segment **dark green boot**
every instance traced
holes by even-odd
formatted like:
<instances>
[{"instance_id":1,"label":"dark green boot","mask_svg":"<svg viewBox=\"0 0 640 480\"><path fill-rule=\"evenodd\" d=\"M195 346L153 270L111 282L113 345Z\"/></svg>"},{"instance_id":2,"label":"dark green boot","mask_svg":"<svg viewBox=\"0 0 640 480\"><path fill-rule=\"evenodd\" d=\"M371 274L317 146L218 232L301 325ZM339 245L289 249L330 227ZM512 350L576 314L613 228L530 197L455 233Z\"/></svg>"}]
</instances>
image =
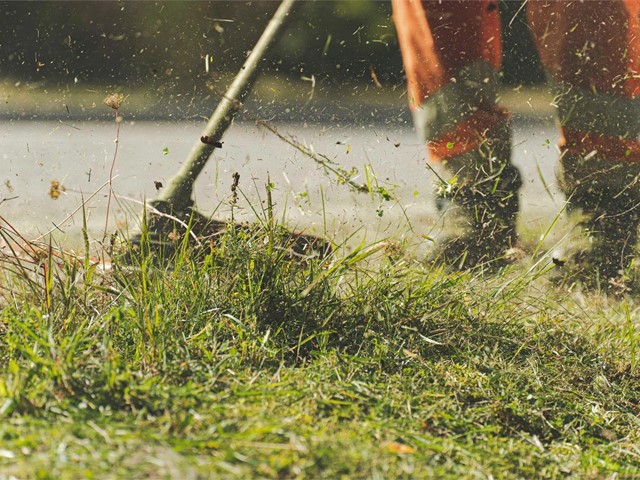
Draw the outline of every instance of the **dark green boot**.
<instances>
[{"instance_id":1,"label":"dark green boot","mask_svg":"<svg viewBox=\"0 0 640 480\"><path fill-rule=\"evenodd\" d=\"M584 218L581 224L589 240L591 248L576 255L577 267L582 270L585 278L597 281L605 289L611 284L616 285L627 273L637 252L636 247L638 239L638 224L640 220L640 166L636 164L604 161L594 158L586 160L576 155L565 155L561 160L562 171L560 177L561 185L567 196L570 208L577 208L581 210Z\"/></svg>"},{"instance_id":2,"label":"dark green boot","mask_svg":"<svg viewBox=\"0 0 640 480\"><path fill-rule=\"evenodd\" d=\"M447 161L446 166L454 176L442 196L450 199L462 210L465 234L444 242L438 258L455 268L472 268L480 264L487 263L494 266L502 266L508 263L508 253L517 243L516 225L519 208L519 189L522 183L519 171L510 162L511 153L510 130L506 124L504 128L495 138L485 140L478 150L463 154Z\"/></svg>"}]
</instances>

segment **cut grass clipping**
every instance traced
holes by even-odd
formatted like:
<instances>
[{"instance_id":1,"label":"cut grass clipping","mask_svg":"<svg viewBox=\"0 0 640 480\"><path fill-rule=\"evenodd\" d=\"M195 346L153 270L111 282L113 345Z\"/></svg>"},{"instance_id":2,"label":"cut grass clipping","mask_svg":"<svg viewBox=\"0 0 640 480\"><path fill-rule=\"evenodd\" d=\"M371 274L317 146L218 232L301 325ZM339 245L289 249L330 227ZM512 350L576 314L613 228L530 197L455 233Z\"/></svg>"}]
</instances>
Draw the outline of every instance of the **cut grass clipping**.
<instances>
[{"instance_id":1,"label":"cut grass clipping","mask_svg":"<svg viewBox=\"0 0 640 480\"><path fill-rule=\"evenodd\" d=\"M206 252L195 255L184 239L171 259L157 261L143 238L133 269L114 261L113 269L105 273L87 257L63 255L54 245L18 249L17 233L3 226L2 238L15 251L2 257L0 337L0 478L428 478L637 478L640 474L640 442L637 308L629 300L603 305L601 296L578 301L544 285L544 270L508 271L492 277L445 273L386 243L358 247L347 254L340 245L328 257L291 255L283 228L266 221L254 229L228 228Z\"/></svg>"}]
</instances>

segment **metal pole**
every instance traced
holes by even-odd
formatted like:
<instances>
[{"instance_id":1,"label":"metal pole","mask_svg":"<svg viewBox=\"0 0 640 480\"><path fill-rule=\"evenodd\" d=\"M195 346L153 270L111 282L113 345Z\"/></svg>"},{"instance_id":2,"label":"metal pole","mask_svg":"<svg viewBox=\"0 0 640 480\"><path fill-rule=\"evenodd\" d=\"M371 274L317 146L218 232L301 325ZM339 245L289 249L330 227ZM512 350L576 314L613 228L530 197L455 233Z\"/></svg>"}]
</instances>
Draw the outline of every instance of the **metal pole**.
<instances>
[{"instance_id":1,"label":"metal pole","mask_svg":"<svg viewBox=\"0 0 640 480\"><path fill-rule=\"evenodd\" d=\"M264 60L266 52L278 39L291 15L296 0L283 0L258 41L209 120L202 134L211 138L211 143L219 142L232 121L239 108L239 103L243 101L250 91L258 75L258 65ZM177 174L172 178L164 191L151 203L155 208L177 212L183 212L192 206L192 194L195 182L216 147L208 143L204 143L198 139L194 145L189 155Z\"/></svg>"}]
</instances>

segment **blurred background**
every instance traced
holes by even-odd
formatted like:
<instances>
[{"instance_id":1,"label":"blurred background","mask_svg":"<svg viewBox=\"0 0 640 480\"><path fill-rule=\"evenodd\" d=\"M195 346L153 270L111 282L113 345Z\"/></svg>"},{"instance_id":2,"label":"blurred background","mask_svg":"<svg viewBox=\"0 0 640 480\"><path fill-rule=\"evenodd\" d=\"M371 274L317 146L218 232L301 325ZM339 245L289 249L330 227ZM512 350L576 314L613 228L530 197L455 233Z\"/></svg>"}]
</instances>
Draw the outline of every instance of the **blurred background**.
<instances>
[{"instance_id":1,"label":"blurred background","mask_svg":"<svg viewBox=\"0 0 640 480\"><path fill-rule=\"evenodd\" d=\"M0 18L0 60L5 83L30 88L53 88L96 87L131 92L143 89L147 96L162 98L163 105L156 105L159 115L168 109L183 108L193 98L224 89L230 78L240 67L278 5L277 1L106 2L2 2ZM302 1L286 33L263 66L263 72L285 91L289 88L284 81L296 84L307 94L312 80L318 93L337 90L374 88L388 94L404 90L402 63L391 17L390 1L334 0L333 1ZM504 29L504 83L509 86L537 84L543 80L542 71L530 38L521 1L504 1L500 4Z\"/></svg>"},{"instance_id":2,"label":"blurred background","mask_svg":"<svg viewBox=\"0 0 640 480\"><path fill-rule=\"evenodd\" d=\"M205 55L213 55L212 72L235 72L259 36L278 4L274 1L126 2L48 2L1 2L0 27L3 33L0 48L4 75L18 77L25 80L69 84L74 83L140 85L169 88L181 85L189 92L192 85L201 84L206 77L203 68ZM315 75L328 85L346 82L370 82L372 67L381 84L401 84L402 67L392 21L390 1L334 0L302 2L284 40L280 42L266 68L270 71L294 77ZM527 30L521 1L501 1L505 44L504 74L507 84L531 84L542 80L541 70Z\"/></svg>"},{"instance_id":3,"label":"blurred background","mask_svg":"<svg viewBox=\"0 0 640 480\"><path fill-rule=\"evenodd\" d=\"M5 177L0 186L0 211L33 237L52 231L64 238L77 238L81 225L78 210L89 194L96 193L86 208L90 227L96 235L104 229L106 187L113 167L113 189L121 198L114 206L108 229L126 229L143 201L156 196L158 183L166 184L199 137L203 125L280 3L273 1L121 2L11 2L0 2L0 159ZM355 169L357 182L372 182L393 193L392 201L352 193L298 152L241 114L225 137L225 143L205 171L196 188L197 205L219 217L227 217L231 173L239 170L246 199L243 211L254 217L268 178L276 184L279 213L294 225L332 236L349 236L355 231L375 231L368 239L416 230L418 238L431 237L440 218L434 207L432 192L435 179L415 133L407 105L405 82L389 1L333 0L329 1L301 1L289 28L261 66L263 74L246 104L252 115L266 120L303 145L324 154L348 170ZM532 213L526 223L540 230L557 211L557 191L553 190L556 134L549 97L542 86L543 74L527 28L523 1L500 1L503 25L503 100L515 114L516 160L530 179L523 192L534 200L522 207ZM103 104L104 97L116 91L123 94L118 155L114 155L114 112ZM54 199L50 194L50 181L58 181L65 189Z\"/></svg>"}]
</instances>

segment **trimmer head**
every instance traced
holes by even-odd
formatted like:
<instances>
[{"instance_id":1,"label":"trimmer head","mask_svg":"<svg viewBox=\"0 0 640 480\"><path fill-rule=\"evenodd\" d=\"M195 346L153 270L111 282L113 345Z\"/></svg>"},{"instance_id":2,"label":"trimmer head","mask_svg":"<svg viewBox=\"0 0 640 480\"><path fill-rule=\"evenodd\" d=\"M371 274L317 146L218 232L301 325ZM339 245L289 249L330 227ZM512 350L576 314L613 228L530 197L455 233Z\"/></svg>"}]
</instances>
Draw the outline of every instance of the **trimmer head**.
<instances>
[{"instance_id":1,"label":"trimmer head","mask_svg":"<svg viewBox=\"0 0 640 480\"><path fill-rule=\"evenodd\" d=\"M200 213L192 206L177 212L173 211L169 203L153 201L153 210L147 210L141 227L129 237L130 251L125 254L125 258L131 259L131 254L145 246L159 259L169 259L187 243L196 257L203 257L220 243L220 239L230 230L243 234L247 238L267 237L271 235L278 249L286 251L291 257L302 260L314 257L325 258L333 252L333 246L329 241L322 237L298 231L289 230L281 226L268 226L260 222L246 223L218 220Z\"/></svg>"}]
</instances>

